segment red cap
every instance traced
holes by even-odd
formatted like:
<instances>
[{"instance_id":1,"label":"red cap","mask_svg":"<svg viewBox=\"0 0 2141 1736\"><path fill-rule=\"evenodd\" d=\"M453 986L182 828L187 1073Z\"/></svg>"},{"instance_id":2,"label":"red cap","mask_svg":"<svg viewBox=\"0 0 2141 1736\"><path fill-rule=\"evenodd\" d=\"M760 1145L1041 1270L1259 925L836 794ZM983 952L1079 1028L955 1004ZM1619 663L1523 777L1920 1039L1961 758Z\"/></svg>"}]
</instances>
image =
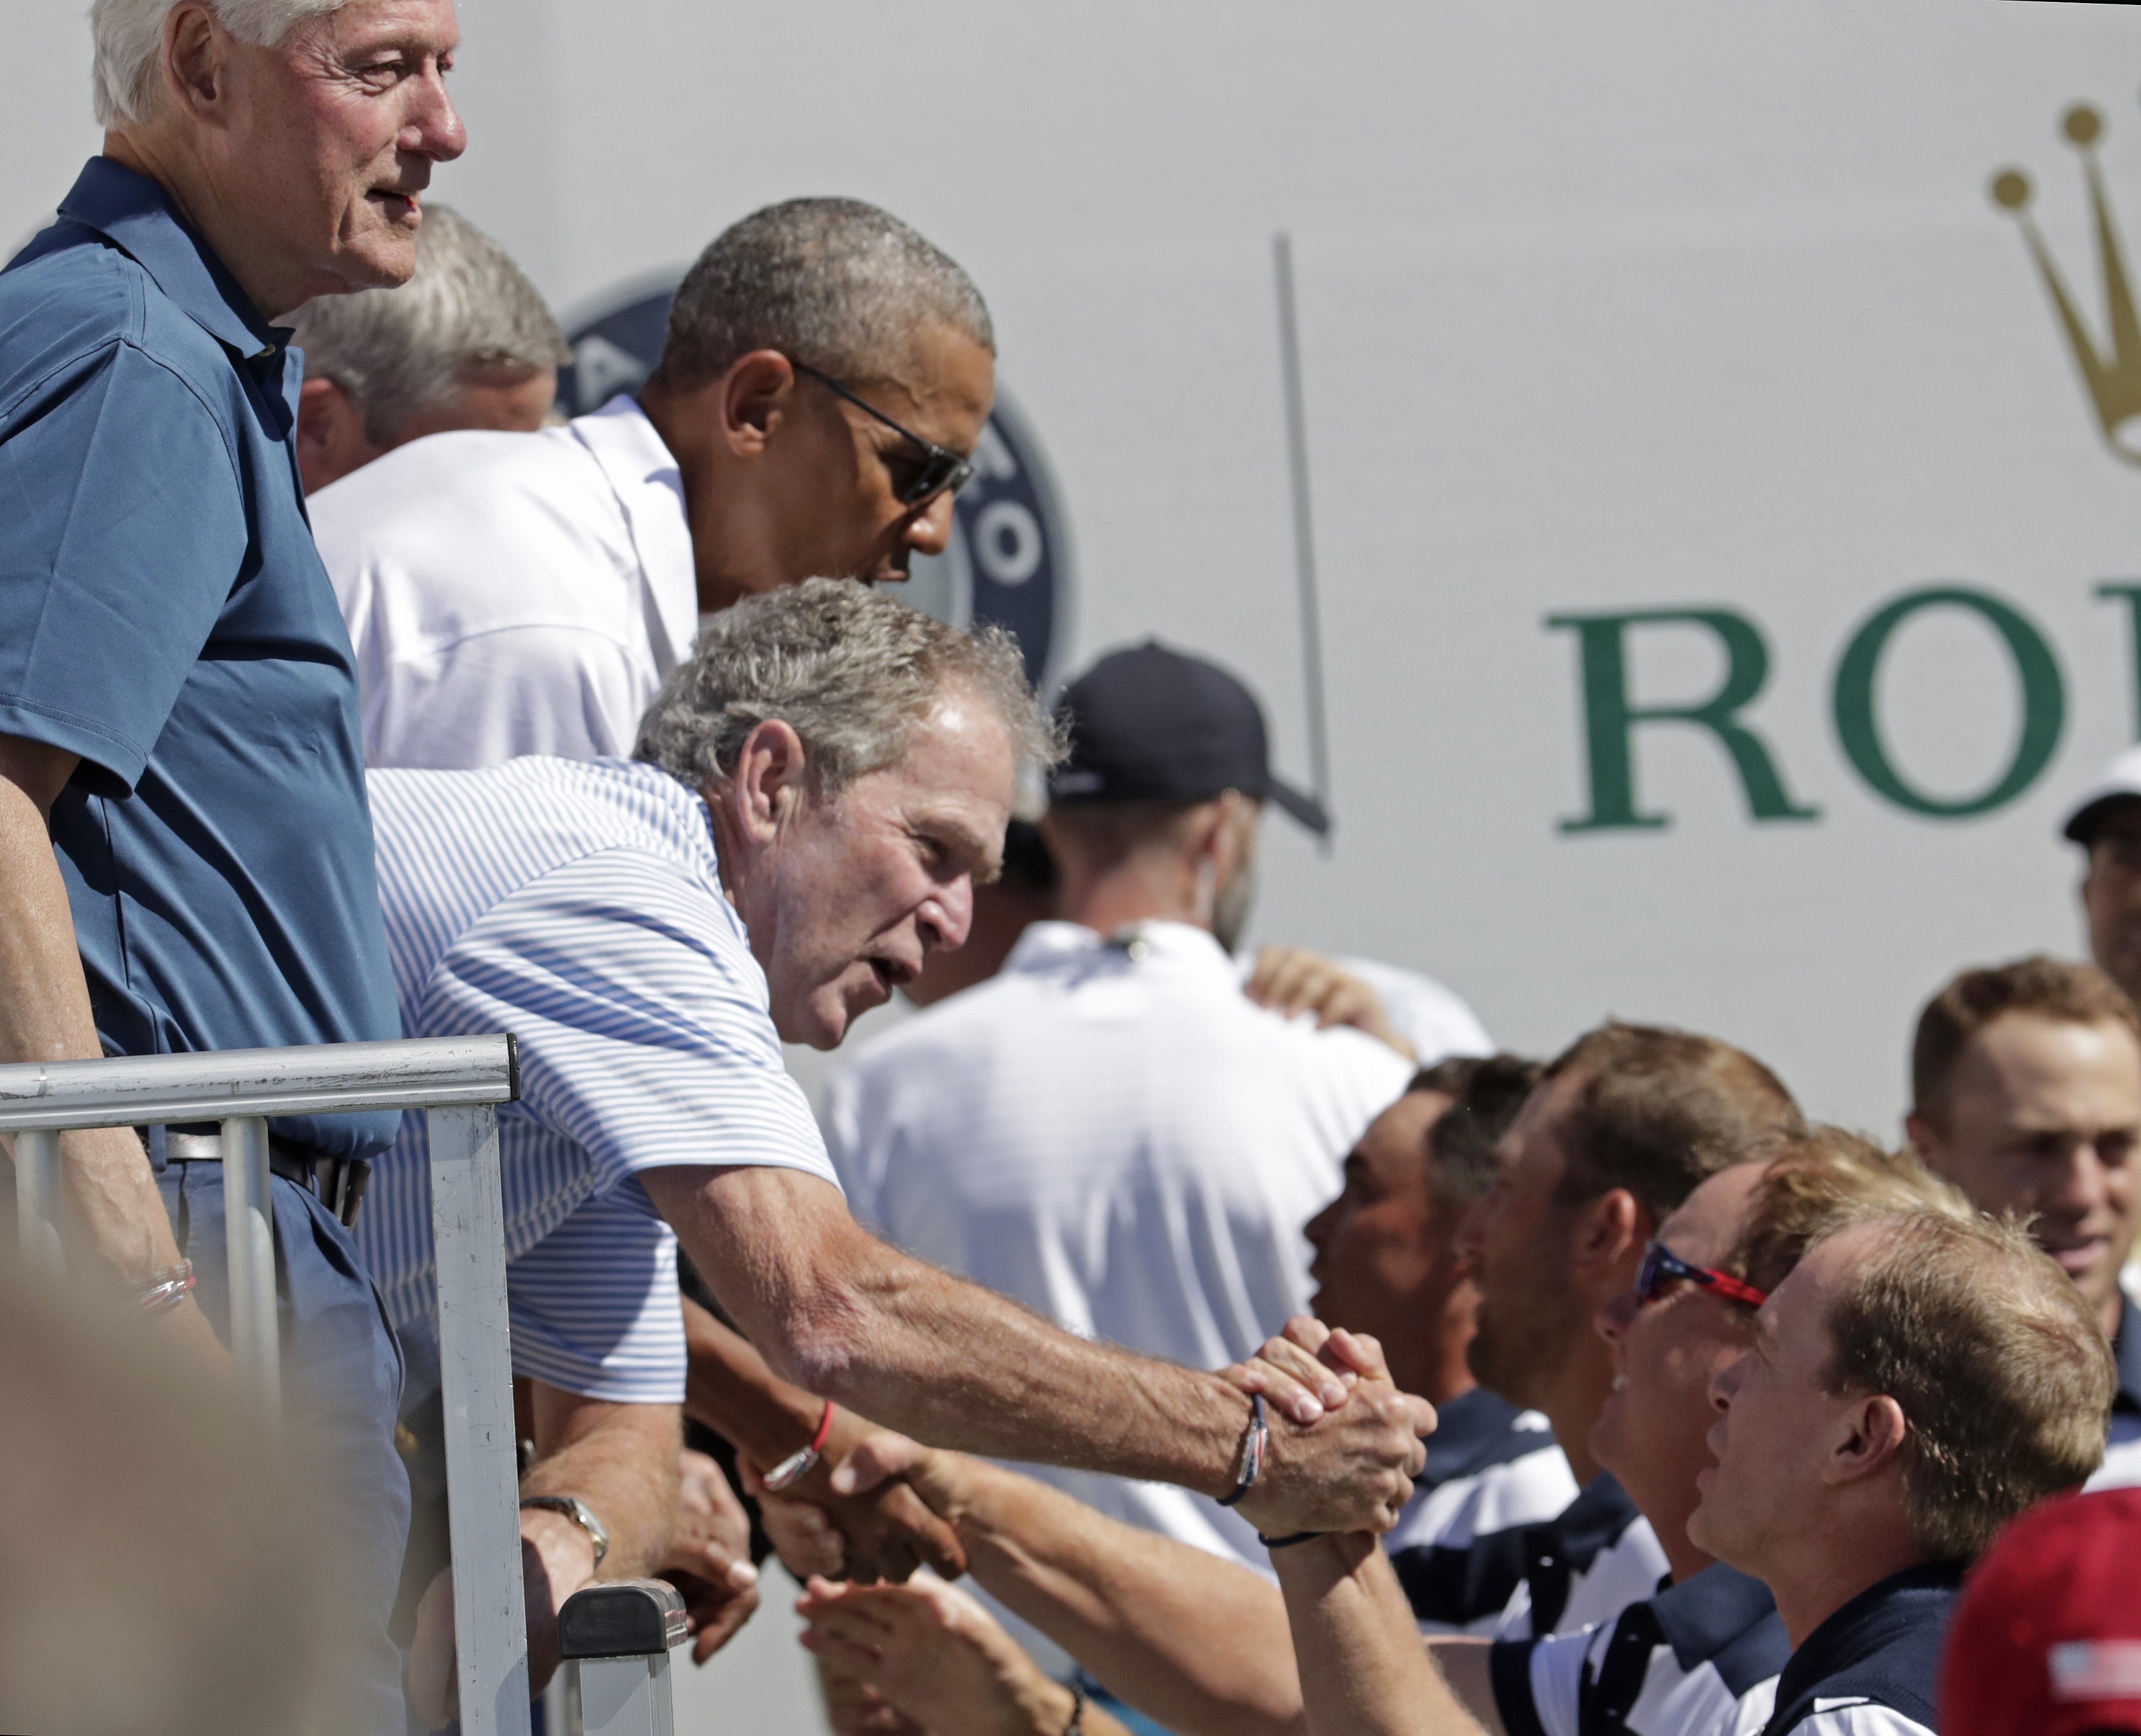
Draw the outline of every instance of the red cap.
<instances>
[{"instance_id":1,"label":"red cap","mask_svg":"<svg viewBox=\"0 0 2141 1736\"><path fill-rule=\"evenodd\" d=\"M2141 1487L2053 1498L2009 1526L1969 1574L1951 1625L1942 1669L1940 1728L1943 1736L2071 1736L2100 1729L2141 1728Z\"/></svg>"}]
</instances>

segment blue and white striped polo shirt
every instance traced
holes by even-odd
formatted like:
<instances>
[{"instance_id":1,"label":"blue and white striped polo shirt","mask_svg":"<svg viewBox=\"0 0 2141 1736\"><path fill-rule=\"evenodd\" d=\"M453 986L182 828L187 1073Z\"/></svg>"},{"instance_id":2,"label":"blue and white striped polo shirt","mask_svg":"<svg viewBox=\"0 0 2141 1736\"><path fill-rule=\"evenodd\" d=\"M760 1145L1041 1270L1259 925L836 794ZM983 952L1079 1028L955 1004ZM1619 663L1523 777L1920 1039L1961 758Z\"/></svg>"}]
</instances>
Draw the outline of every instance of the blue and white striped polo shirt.
<instances>
[{"instance_id":1,"label":"blue and white striped polo shirt","mask_svg":"<svg viewBox=\"0 0 2141 1736\"><path fill-rule=\"evenodd\" d=\"M770 1166L802 1170L838 1185L805 1097L785 1070L765 979L741 920L722 892L709 819L700 797L656 767L623 761L527 757L476 771L377 770L368 775L381 892L403 1030L411 1038L509 1032L519 1038L523 1098L500 1112L513 1360L515 1372L588 1397L627 1403L678 1403L686 1364L672 1234L634 1177L641 1170L672 1166ZM425 1121L413 1113L376 1170L355 1232L398 1330L428 1337L436 1306Z\"/></svg>"}]
</instances>

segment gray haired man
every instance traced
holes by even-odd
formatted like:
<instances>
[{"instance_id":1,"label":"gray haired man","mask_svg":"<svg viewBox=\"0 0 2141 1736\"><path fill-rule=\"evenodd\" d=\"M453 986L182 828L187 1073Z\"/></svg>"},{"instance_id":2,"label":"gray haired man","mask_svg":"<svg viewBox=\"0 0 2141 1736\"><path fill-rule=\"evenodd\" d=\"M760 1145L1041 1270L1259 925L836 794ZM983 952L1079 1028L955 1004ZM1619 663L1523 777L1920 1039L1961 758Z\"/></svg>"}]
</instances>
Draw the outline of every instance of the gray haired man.
<instances>
[{"instance_id":1,"label":"gray haired man","mask_svg":"<svg viewBox=\"0 0 2141 1736\"><path fill-rule=\"evenodd\" d=\"M466 428L530 433L545 425L555 398L559 367L571 358L557 321L534 285L500 244L448 206L432 204L417 237L416 274L401 288L314 299L291 315L294 346L303 352L306 372L298 407L298 456L305 489L313 494L395 448L427 435Z\"/></svg>"},{"instance_id":2,"label":"gray haired man","mask_svg":"<svg viewBox=\"0 0 2141 1736\"><path fill-rule=\"evenodd\" d=\"M61 201L58 219L0 272L0 1063L19 1063L353 1041L400 1034L375 891L349 644L306 521L294 469L296 365L276 321L309 298L406 281L431 165L460 154L465 135L443 83L458 39L452 0L97 0L90 12L102 146ZM342 1520L362 1691L347 1709L355 1728L402 1728L397 1662L385 1633L407 1516L408 1485L392 1441L401 1361L331 1199L393 1135L392 1114L271 1121L273 1208L289 1396L321 1444L315 1481ZM212 1363L224 1302L222 1166L194 1144L118 1130L71 1136L65 1146L74 1262L111 1280Z\"/></svg>"},{"instance_id":3,"label":"gray haired man","mask_svg":"<svg viewBox=\"0 0 2141 1736\"><path fill-rule=\"evenodd\" d=\"M388 456L319 494L313 525L357 653L368 764L465 769L534 752L580 758L630 752L642 714L664 677L689 653L701 614L815 575L900 581L914 551L939 552L949 539L952 501L993 400L993 333L986 305L963 270L913 229L876 207L849 199L800 199L759 210L715 239L680 286L657 371L641 391L532 439L471 431Z\"/></svg>"},{"instance_id":4,"label":"gray haired man","mask_svg":"<svg viewBox=\"0 0 2141 1736\"><path fill-rule=\"evenodd\" d=\"M967 935L974 882L996 872L1020 756L1051 760L1056 745L1007 636L967 637L864 586L824 579L750 599L715 620L650 710L637 762L528 757L484 771L373 772L381 885L403 1017L411 1035L511 1028L521 1041L524 1097L500 1117L514 1362L535 1385L538 1460L524 1488L549 1505L527 1516L531 1633L541 1677L555 1605L592 1575L632 1575L657 1563L671 1507L686 1363L672 1265L677 1242L773 1368L824 1401L814 1447L845 1406L931 1443L1178 1483L1216 1498L1247 1488L1241 1511L1267 1532L1390 1524L1409 1492L1430 1411L1394 1393L1324 1415L1306 1392L1273 1408L1265 1455L1244 1399L1223 1380L1069 1335L1007 1300L894 1251L849 1217L808 1105L782 1067L781 1041L834 1047L854 1019ZM419 1363L432 1276L419 1132L381 1161L361 1226L365 1250ZM442 1579L425 1599L411 1676L418 1709L442 1718L450 1694L450 1598ZM768 1477L775 1484L810 1467L810 1447Z\"/></svg>"}]
</instances>

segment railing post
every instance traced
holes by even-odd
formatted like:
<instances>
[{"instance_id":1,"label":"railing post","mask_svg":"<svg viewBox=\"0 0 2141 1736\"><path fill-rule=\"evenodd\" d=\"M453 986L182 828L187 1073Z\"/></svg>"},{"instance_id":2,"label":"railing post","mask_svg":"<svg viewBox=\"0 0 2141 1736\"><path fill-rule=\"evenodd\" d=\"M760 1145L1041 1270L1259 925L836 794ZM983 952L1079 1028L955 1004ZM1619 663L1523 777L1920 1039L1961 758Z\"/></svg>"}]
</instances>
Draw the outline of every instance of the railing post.
<instances>
[{"instance_id":1,"label":"railing post","mask_svg":"<svg viewBox=\"0 0 2141 1736\"><path fill-rule=\"evenodd\" d=\"M29 1130L15 1134L14 1157L19 1244L26 1268L35 1278L56 1279L65 1267L61 1231L62 1188L59 1132L55 1130Z\"/></svg>"},{"instance_id":2,"label":"railing post","mask_svg":"<svg viewBox=\"0 0 2141 1736\"><path fill-rule=\"evenodd\" d=\"M683 1600L673 1586L657 1579L592 1584L569 1597L559 1612L559 1630L561 1669L578 1661L583 1736L674 1736L673 1705L668 1653L687 1634Z\"/></svg>"},{"instance_id":3,"label":"railing post","mask_svg":"<svg viewBox=\"0 0 2141 1736\"><path fill-rule=\"evenodd\" d=\"M529 1736L530 1698L518 1505L518 1472L509 1339L503 1210L496 1111L484 1107L427 1112L439 1315L438 1339L445 1430L461 1728L464 1736Z\"/></svg>"},{"instance_id":4,"label":"railing post","mask_svg":"<svg viewBox=\"0 0 2141 1736\"><path fill-rule=\"evenodd\" d=\"M241 1404L271 1427L280 1417L279 1327L268 1127L264 1117L234 1116L220 1122L229 1300L229 1341L235 1388Z\"/></svg>"}]
</instances>

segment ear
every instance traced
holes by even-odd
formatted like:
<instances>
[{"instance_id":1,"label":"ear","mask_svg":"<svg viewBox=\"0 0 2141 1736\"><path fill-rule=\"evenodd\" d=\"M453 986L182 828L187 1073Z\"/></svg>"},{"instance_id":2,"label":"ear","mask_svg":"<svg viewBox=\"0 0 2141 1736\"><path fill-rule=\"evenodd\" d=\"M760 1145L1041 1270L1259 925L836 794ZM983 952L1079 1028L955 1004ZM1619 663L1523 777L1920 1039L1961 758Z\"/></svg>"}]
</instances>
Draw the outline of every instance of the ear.
<instances>
[{"instance_id":1,"label":"ear","mask_svg":"<svg viewBox=\"0 0 2141 1736\"><path fill-rule=\"evenodd\" d=\"M181 0L165 14L160 62L166 96L195 118L206 118L217 110L227 92L227 64L231 39L209 6L199 0Z\"/></svg>"},{"instance_id":2,"label":"ear","mask_svg":"<svg viewBox=\"0 0 2141 1736\"><path fill-rule=\"evenodd\" d=\"M1901 1407L1893 1398L1884 1394L1855 1398L1839 1415L1823 1471L1824 1481L1832 1485L1845 1485L1880 1474L1896 1463L1908 1427Z\"/></svg>"},{"instance_id":3,"label":"ear","mask_svg":"<svg viewBox=\"0 0 2141 1736\"><path fill-rule=\"evenodd\" d=\"M792 362L782 353L769 349L751 352L734 362L713 388L718 391L722 437L738 456L756 456L764 451L784 417L790 412L799 383Z\"/></svg>"},{"instance_id":4,"label":"ear","mask_svg":"<svg viewBox=\"0 0 2141 1736\"><path fill-rule=\"evenodd\" d=\"M374 445L366 431L360 411L339 382L317 377L303 381L298 398L297 443L301 474L308 496L382 455L386 449Z\"/></svg>"},{"instance_id":5,"label":"ear","mask_svg":"<svg viewBox=\"0 0 2141 1736\"><path fill-rule=\"evenodd\" d=\"M760 850L771 845L807 796L807 756L795 729L784 721L772 718L756 725L746 738L734 772L725 787L706 790L707 800L722 804L747 843Z\"/></svg>"},{"instance_id":6,"label":"ear","mask_svg":"<svg viewBox=\"0 0 2141 1736\"><path fill-rule=\"evenodd\" d=\"M1905 1131L1908 1145L1920 1159L1930 1165L1937 1146L1937 1136L1923 1116L1913 1110L1906 1117Z\"/></svg>"},{"instance_id":7,"label":"ear","mask_svg":"<svg viewBox=\"0 0 2141 1736\"><path fill-rule=\"evenodd\" d=\"M1635 1276L1635 1265L1650 1230L1648 1215L1630 1191L1619 1187L1608 1191L1582 1206L1570 1240L1571 1264L1578 1276L1611 1292L1627 1286Z\"/></svg>"}]
</instances>

